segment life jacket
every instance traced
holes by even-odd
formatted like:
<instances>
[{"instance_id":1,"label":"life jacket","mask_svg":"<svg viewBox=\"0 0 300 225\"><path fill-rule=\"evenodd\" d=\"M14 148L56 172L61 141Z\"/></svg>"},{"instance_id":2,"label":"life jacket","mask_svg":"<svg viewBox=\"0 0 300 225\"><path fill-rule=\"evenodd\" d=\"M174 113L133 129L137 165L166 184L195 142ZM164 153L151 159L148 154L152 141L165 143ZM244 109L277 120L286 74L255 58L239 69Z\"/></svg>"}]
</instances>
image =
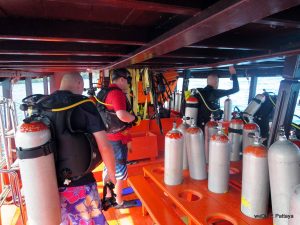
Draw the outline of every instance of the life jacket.
<instances>
[{"instance_id":1,"label":"life jacket","mask_svg":"<svg viewBox=\"0 0 300 225\"><path fill-rule=\"evenodd\" d=\"M101 116L106 128L106 132L108 133L112 133L112 134L120 132L132 126L130 125L132 124L121 121L117 116L115 111L113 110L109 110L105 101L109 92L113 90L118 90L122 92L123 93L121 89L117 87L103 87L98 93L96 97L97 102L96 106ZM127 98L126 99L126 111L130 112L131 110L131 106Z\"/></svg>"},{"instance_id":2,"label":"life jacket","mask_svg":"<svg viewBox=\"0 0 300 225\"><path fill-rule=\"evenodd\" d=\"M44 123L50 127L51 133L56 145L55 158L57 179L59 184L64 184L66 180L70 181L77 180L89 173L94 169L102 162L102 158L98 148L97 144L93 135L80 130L74 130L71 123L72 114L76 106L84 103L90 101L87 97L80 95L76 95L69 92L65 92L58 91L44 98L38 103L41 108L40 113Z\"/></svg>"}]
</instances>

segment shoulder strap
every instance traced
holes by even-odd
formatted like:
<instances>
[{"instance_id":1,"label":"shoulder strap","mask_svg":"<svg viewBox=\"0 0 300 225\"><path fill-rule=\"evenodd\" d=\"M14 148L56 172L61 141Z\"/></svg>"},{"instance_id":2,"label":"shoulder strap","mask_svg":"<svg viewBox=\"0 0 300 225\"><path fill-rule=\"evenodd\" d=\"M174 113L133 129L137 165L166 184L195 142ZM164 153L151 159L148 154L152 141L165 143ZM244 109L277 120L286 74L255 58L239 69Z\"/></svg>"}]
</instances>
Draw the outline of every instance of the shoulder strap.
<instances>
[{"instance_id":1,"label":"shoulder strap","mask_svg":"<svg viewBox=\"0 0 300 225\"><path fill-rule=\"evenodd\" d=\"M104 106L113 106L110 104L105 103L106 98L109 92L113 90L118 90L123 91L120 88L116 87L105 87L100 90L95 98L98 103Z\"/></svg>"}]
</instances>

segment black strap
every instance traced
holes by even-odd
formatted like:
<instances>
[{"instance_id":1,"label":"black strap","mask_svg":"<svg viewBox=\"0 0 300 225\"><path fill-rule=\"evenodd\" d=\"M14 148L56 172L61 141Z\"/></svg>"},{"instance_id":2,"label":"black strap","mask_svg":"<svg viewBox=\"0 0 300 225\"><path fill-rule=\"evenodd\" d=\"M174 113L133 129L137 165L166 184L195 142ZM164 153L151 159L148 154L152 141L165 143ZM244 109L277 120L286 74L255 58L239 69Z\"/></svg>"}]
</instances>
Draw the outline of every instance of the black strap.
<instances>
[{"instance_id":1,"label":"black strap","mask_svg":"<svg viewBox=\"0 0 300 225\"><path fill-rule=\"evenodd\" d=\"M196 103L192 104L194 103L186 103L185 106L188 107L194 108L198 108L198 103L194 104Z\"/></svg>"},{"instance_id":2,"label":"black strap","mask_svg":"<svg viewBox=\"0 0 300 225\"><path fill-rule=\"evenodd\" d=\"M236 129L229 127L228 130L229 133L234 133L242 135L242 131L244 130L240 129Z\"/></svg>"},{"instance_id":3,"label":"black strap","mask_svg":"<svg viewBox=\"0 0 300 225\"><path fill-rule=\"evenodd\" d=\"M256 98L254 98L253 101L258 102L256 103L261 104L262 101Z\"/></svg>"},{"instance_id":4,"label":"black strap","mask_svg":"<svg viewBox=\"0 0 300 225\"><path fill-rule=\"evenodd\" d=\"M53 150L54 148L54 141L50 141L44 144L44 145L32 148L27 149L23 148L20 147L16 149L18 159L28 159L37 158L42 156L46 156L54 152Z\"/></svg>"}]
</instances>

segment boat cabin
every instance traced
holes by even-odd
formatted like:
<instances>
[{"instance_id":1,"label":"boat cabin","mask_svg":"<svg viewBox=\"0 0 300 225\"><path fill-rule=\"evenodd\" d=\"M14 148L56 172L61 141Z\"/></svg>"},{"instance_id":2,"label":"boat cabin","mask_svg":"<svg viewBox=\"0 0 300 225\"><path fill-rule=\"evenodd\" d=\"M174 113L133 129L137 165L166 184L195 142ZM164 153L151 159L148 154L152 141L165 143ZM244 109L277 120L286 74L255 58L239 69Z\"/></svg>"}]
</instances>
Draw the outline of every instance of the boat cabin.
<instances>
[{"instance_id":1,"label":"boat cabin","mask_svg":"<svg viewBox=\"0 0 300 225\"><path fill-rule=\"evenodd\" d=\"M247 88L245 107L259 94L256 90L261 83L261 78L267 79L269 87L280 84L276 93L269 94L274 97L272 112L265 142L266 147L270 147L276 140L282 125L287 136L292 128L300 129L293 119L300 89L300 0L188 0L150 0L43 0L39 1L23 0L0 0L0 78L2 90L2 99L0 103L1 121L1 166L0 205L2 213L0 224L27 224L26 207L22 195L22 182L16 160L14 136L18 126L24 118L24 114L19 109L22 98L35 94L49 94L57 90L64 73L72 71L81 72L86 80L86 95L95 96L100 89L109 84L111 70L119 68L127 68L133 78L129 98L134 107L134 112L142 116L141 124L130 129L133 139L129 152L129 185L134 190L133 196L140 199L142 206L124 211L110 208L105 214L109 224L201 224L272 225L271 206L267 215L260 219L255 219L245 216L240 210L240 205L245 203L241 197L242 179L242 160L230 163L229 193L220 195L214 194L207 189L207 183L190 179L188 170L183 171L184 183L170 188L163 181L165 153L165 136L171 128L174 121L179 125L186 109L186 93L201 79L205 80L208 75L214 73L220 77L220 85L226 89L232 88L223 82L231 84L228 66L234 66L239 80L246 80L237 96ZM99 190L102 190L102 166L94 172L99 182ZM37 81L40 86L40 90L35 89ZM17 85L22 85L21 89L16 89ZM243 112L245 108L237 107Z\"/></svg>"}]
</instances>

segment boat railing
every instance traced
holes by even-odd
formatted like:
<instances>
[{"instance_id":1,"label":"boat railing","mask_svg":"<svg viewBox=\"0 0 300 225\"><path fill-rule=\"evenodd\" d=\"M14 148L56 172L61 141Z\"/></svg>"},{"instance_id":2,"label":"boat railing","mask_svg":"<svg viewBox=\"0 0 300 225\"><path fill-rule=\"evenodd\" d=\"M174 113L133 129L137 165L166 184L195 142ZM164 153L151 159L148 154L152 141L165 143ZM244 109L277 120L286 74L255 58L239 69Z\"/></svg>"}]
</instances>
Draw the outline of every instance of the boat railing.
<instances>
[{"instance_id":1,"label":"boat railing","mask_svg":"<svg viewBox=\"0 0 300 225\"><path fill-rule=\"evenodd\" d=\"M0 207L12 198L12 203L20 209L20 211L22 224L26 224L25 219L24 201L22 197L21 190L21 186L19 168L18 161L16 158L15 143L14 139L18 124L15 101L14 103L11 99L3 98L0 101L0 159L0 176L1 180L0 187Z\"/></svg>"},{"instance_id":2,"label":"boat railing","mask_svg":"<svg viewBox=\"0 0 300 225\"><path fill-rule=\"evenodd\" d=\"M21 188L20 180L18 172L19 171L19 167L17 166L13 166L9 169L5 169L1 168L0 170L1 176L6 175L9 180L9 184L3 186L2 190L0 194L0 207L4 204L9 195L11 194L14 205L16 205L20 210L22 224L26 225L25 220L25 218L24 201L22 197L21 191L20 186ZM1 220L0 223L1 225Z\"/></svg>"}]
</instances>

